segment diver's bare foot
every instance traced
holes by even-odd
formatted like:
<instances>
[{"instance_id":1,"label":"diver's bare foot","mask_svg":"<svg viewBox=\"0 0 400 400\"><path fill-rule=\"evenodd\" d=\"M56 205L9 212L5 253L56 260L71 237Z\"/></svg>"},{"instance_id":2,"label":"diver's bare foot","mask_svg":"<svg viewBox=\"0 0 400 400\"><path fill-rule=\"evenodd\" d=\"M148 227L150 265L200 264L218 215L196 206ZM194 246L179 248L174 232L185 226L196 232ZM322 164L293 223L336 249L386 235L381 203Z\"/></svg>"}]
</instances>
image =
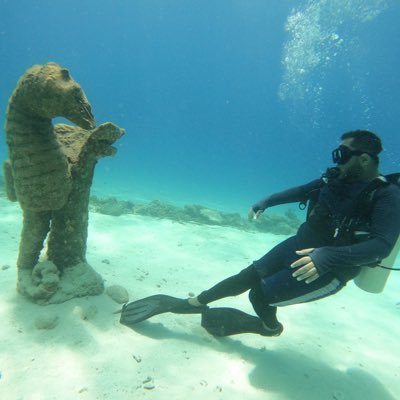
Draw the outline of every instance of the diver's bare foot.
<instances>
[{"instance_id":1,"label":"diver's bare foot","mask_svg":"<svg viewBox=\"0 0 400 400\"><path fill-rule=\"evenodd\" d=\"M199 302L197 297L190 297L192 298L188 298L188 303L193 306L198 307L203 306L203 304Z\"/></svg>"}]
</instances>

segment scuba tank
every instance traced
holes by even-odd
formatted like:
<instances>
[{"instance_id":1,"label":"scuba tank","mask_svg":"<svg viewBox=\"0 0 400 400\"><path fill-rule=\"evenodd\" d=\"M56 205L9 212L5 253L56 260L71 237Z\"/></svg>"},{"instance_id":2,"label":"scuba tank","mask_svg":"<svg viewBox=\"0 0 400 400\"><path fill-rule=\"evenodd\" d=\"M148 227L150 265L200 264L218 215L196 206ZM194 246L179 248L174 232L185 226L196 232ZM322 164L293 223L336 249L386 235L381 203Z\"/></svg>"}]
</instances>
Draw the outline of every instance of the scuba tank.
<instances>
[{"instance_id":1,"label":"scuba tank","mask_svg":"<svg viewBox=\"0 0 400 400\"><path fill-rule=\"evenodd\" d=\"M395 268L393 268L395 261L400 249L400 236L388 257L382 260L378 266L374 267L362 267L361 271L354 279L354 283L361 289L370 293L381 293L384 288L391 271Z\"/></svg>"},{"instance_id":2,"label":"scuba tank","mask_svg":"<svg viewBox=\"0 0 400 400\"><path fill-rule=\"evenodd\" d=\"M400 235L395 245L388 257L384 259L375 267L362 267L362 269L358 276L354 278L354 283L362 290L372 293L381 293L385 286L391 270L399 271L400 270L393 267L397 256L400 250ZM383 177L384 181L394 184L400 187L400 173L394 173Z\"/></svg>"}]
</instances>

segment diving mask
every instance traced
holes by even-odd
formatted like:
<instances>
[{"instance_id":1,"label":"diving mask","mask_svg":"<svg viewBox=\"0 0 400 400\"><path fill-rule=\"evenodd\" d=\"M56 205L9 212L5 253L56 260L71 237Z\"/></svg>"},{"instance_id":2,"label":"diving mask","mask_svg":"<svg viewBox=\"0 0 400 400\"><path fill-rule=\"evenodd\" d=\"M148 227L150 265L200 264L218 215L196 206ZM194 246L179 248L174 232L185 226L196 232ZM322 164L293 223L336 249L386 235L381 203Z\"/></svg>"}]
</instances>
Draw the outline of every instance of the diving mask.
<instances>
[{"instance_id":1,"label":"diving mask","mask_svg":"<svg viewBox=\"0 0 400 400\"><path fill-rule=\"evenodd\" d=\"M377 158L377 156L364 151L358 150L353 150L346 146L342 145L339 146L339 147L332 151L332 159L335 164L342 165L346 164L351 158L354 155L358 156L362 154L367 154L371 156L371 157L375 159Z\"/></svg>"}]
</instances>

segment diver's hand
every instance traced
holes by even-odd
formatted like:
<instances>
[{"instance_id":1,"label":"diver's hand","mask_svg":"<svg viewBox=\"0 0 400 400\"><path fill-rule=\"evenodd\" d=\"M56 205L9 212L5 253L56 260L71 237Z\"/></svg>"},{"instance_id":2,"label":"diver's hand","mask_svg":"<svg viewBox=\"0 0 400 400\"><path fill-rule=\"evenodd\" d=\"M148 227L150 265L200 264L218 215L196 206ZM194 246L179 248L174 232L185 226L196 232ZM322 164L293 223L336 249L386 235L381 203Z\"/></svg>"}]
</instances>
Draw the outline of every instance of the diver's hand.
<instances>
[{"instance_id":1,"label":"diver's hand","mask_svg":"<svg viewBox=\"0 0 400 400\"><path fill-rule=\"evenodd\" d=\"M248 220L251 221L252 221L258 218L263 212L264 211L260 209L256 213L252 207L251 207L248 212Z\"/></svg>"},{"instance_id":2,"label":"diver's hand","mask_svg":"<svg viewBox=\"0 0 400 400\"><path fill-rule=\"evenodd\" d=\"M315 248L310 248L296 251L297 255L304 256L291 264L291 268L302 267L295 271L292 275L294 277L299 281L306 280L304 282L308 284L314 281L320 276L311 258L308 254L312 253Z\"/></svg>"}]
</instances>

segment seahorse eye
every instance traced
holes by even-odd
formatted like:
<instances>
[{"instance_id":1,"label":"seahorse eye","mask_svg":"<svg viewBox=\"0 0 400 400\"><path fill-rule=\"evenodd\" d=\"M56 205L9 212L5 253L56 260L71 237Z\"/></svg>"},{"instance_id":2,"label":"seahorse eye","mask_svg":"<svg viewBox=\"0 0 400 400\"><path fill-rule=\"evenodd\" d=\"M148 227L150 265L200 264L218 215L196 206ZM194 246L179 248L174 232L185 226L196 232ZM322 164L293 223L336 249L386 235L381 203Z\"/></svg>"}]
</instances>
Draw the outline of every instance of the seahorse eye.
<instances>
[{"instance_id":1,"label":"seahorse eye","mask_svg":"<svg viewBox=\"0 0 400 400\"><path fill-rule=\"evenodd\" d=\"M71 79L69 72L67 69L61 69L61 74L62 78L66 81Z\"/></svg>"}]
</instances>

